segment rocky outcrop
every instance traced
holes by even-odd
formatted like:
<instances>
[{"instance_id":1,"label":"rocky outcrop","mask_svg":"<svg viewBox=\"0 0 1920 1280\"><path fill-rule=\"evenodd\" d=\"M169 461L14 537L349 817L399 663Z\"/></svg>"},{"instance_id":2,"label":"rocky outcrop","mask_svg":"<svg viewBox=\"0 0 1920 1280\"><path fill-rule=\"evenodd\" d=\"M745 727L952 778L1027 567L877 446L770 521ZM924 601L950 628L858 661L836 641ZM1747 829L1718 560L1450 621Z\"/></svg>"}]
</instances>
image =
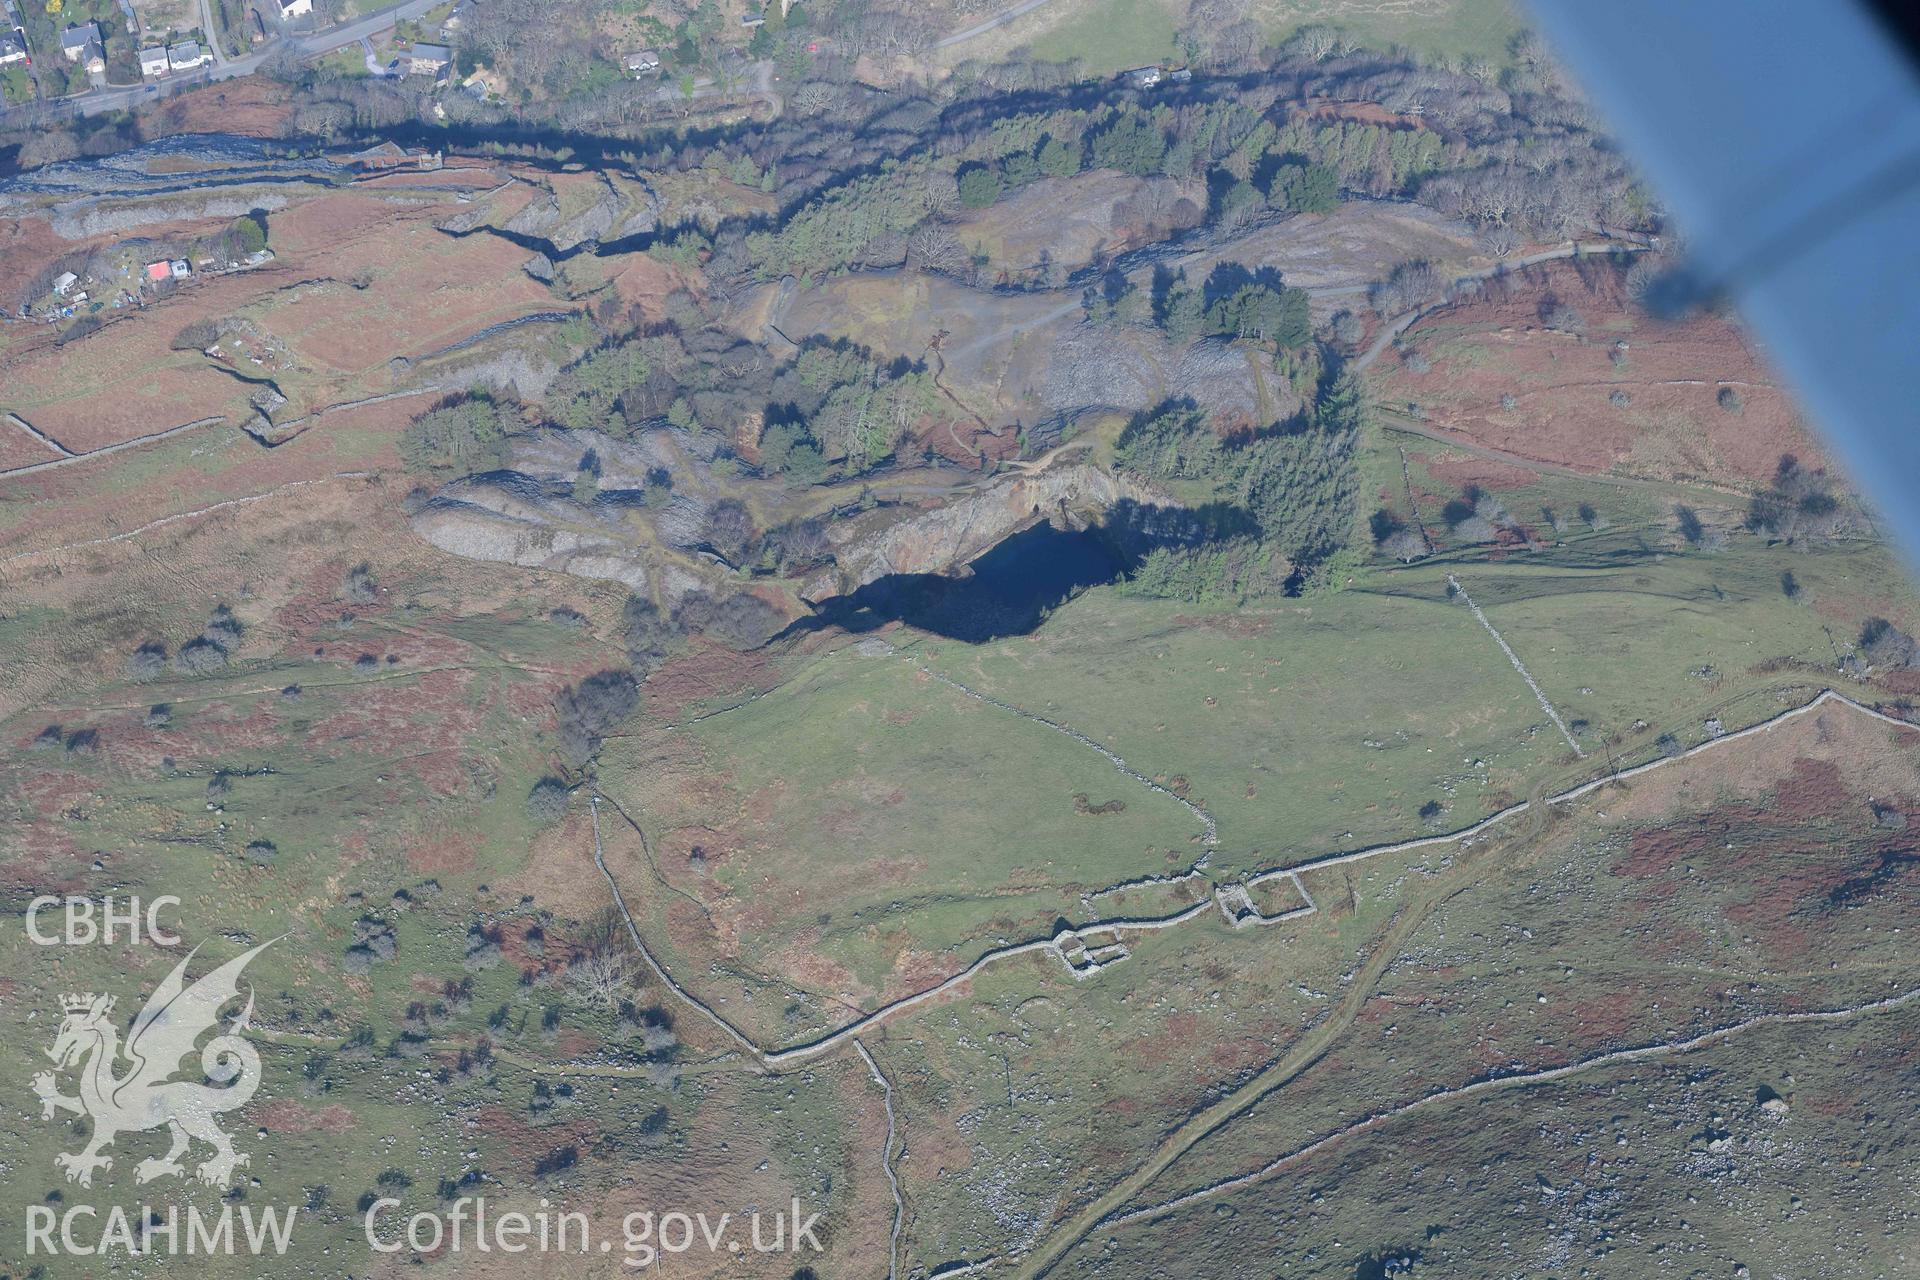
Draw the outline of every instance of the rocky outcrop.
<instances>
[{"instance_id":1,"label":"rocky outcrop","mask_svg":"<svg viewBox=\"0 0 1920 1280\"><path fill-rule=\"evenodd\" d=\"M494 473L449 485L411 517L413 531L434 546L463 557L567 572L576 576L619 581L638 593L646 591L651 578L635 547L614 528L601 525L590 510L552 492L540 482L512 473Z\"/></svg>"},{"instance_id":2,"label":"rocky outcrop","mask_svg":"<svg viewBox=\"0 0 1920 1280\"><path fill-rule=\"evenodd\" d=\"M478 387L507 392L529 399L539 400L560 372L559 364L537 350L511 347L485 351L472 351L433 365L435 380L443 385L467 388Z\"/></svg>"},{"instance_id":3,"label":"rocky outcrop","mask_svg":"<svg viewBox=\"0 0 1920 1280\"><path fill-rule=\"evenodd\" d=\"M603 175L600 180L598 197L593 203L551 231L547 236L555 252L564 254L584 243L601 240L614 226L622 210L623 203L618 192Z\"/></svg>"},{"instance_id":4,"label":"rocky outcrop","mask_svg":"<svg viewBox=\"0 0 1920 1280\"><path fill-rule=\"evenodd\" d=\"M160 223L234 218L256 210L277 211L287 206L286 195L250 187L236 194L214 194L131 201L100 197L56 203L49 212L50 225L55 234L67 240L82 240L97 236L125 232Z\"/></svg>"},{"instance_id":5,"label":"rocky outcrop","mask_svg":"<svg viewBox=\"0 0 1920 1280\"><path fill-rule=\"evenodd\" d=\"M560 206L557 198L551 191L545 191L534 197L502 225L502 230L512 234L531 237L544 235L560 218Z\"/></svg>"},{"instance_id":6,"label":"rocky outcrop","mask_svg":"<svg viewBox=\"0 0 1920 1280\"><path fill-rule=\"evenodd\" d=\"M859 523L834 529L836 564L808 581L800 594L811 603L848 593L891 574L947 574L965 566L1006 539L1044 520L1065 528L1082 528L1121 500L1150 501L1152 496L1127 480L1087 464L1073 464L1011 477L973 494L877 528L864 528Z\"/></svg>"},{"instance_id":7,"label":"rocky outcrop","mask_svg":"<svg viewBox=\"0 0 1920 1280\"><path fill-rule=\"evenodd\" d=\"M582 577L618 581L641 593L655 587L667 604L703 584L698 556L686 556L698 543L710 478L705 469L712 446L681 430L662 428L627 442L596 431L542 430L517 438L503 469L448 484L411 517L414 532L433 545L462 557L554 570ZM642 496L650 472L667 470L685 490L659 510L646 509ZM598 475L596 498L584 504L573 497L573 481L590 457Z\"/></svg>"},{"instance_id":8,"label":"rocky outcrop","mask_svg":"<svg viewBox=\"0 0 1920 1280\"><path fill-rule=\"evenodd\" d=\"M737 575L705 548L705 515L714 501L751 490L763 528L805 514L804 497L764 482L717 479L709 467L714 438L662 426L625 441L592 431L542 430L517 439L504 469L449 484L411 516L414 532L436 547L466 557L621 582L670 606L697 589L724 595L738 590ZM1087 463L1063 463L956 489L948 500L918 507L884 506L838 521L827 531L834 561L798 585L800 598L816 604L891 575L954 574L1006 539L1044 520L1064 528L1085 527L1123 500L1157 501L1136 484ZM597 495L585 504L574 497L574 481L588 456L598 471ZM671 499L646 498L647 477L662 469L675 477Z\"/></svg>"},{"instance_id":9,"label":"rocky outcrop","mask_svg":"<svg viewBox=\"0 0 1920 1280\"><path fill-rule=\"evenodd\" d=\"M635 174L628 178L634 193L630 199L627 215L615 230L613 239L653 233L658 229L662 211L662 201L650 183L642 176Z\"/></svg>"},{"instance_id":10,"label":"rocky outcrop","mask_svg":"<svg viewBox=\"0 0 1920 1280\"><path fill-rule=\"evenodd\" d=\"M1142 412L1171 399L1189 399L1222 423L1261 425L1286 419L1300 408L1300 398L1262 355L1222 339L1207 338L1183 348L1156 331L1137 326L1096 326L1074 322L1070 327L1049 326L1012 359L1011 368L1028 401L1043 404L1061 421L1068 421L1092 411Z\"/></svg>"}]
</instances>

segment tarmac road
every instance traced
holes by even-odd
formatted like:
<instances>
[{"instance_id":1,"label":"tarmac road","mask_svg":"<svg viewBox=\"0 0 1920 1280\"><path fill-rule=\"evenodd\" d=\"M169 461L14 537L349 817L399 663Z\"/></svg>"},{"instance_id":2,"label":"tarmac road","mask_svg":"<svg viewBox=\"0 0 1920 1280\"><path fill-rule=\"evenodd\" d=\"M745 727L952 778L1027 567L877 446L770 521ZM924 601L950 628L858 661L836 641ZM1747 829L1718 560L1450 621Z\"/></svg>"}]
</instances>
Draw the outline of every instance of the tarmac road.
<instances>
[{"instance_id":1,"label":"tarmac road","mask_svg":"<svg viewBox=\"0 0 1920 1280\"><path fill-rule=\"evenodd\" d=\"M402 20L421 17L443 0L406 0L402 3L377 10L351 23L322 32L272 41L263 49L239 59L224 60L215 42L208 45L217 60L215 65L142 85L104 88L52 101L21 105L0 112L0 124L15 126L38 120L74 118L121 110L196 86L255 73L271 58L284 52L301 59L313 58L362 41ZM1023 0L1012 8L937 41L935 49L951 47L994 30L1049 1ZM772 93L772 63L756 63L742 88L761 94ZM695 97L704 97L722 90L705 82L695 90ZM668 99L680 96L674 88L663 88L662 97ZM203 19L207 0L201 0Z\"/></svg>"},{"instance_id":2,"label":"tarmac road","mask_svg":"<svg viewBox=\"0 0 1920 1280\"><path fill-rule=\"evenodd\" d=\"M319 33L273 41L259 52L153 82L134 86L105 88L56 100L13 107L0 114L0 123L12 126L36 120L74 118L124 109L192 87L255 73L271 58L284 52L300 58L312 58L357 43L393 25L397 20L421 17L442 0L407 0L400 4L378 10L348 24ZM219 56L216 45L208 45Z\"/></svg>"}]
</instances>

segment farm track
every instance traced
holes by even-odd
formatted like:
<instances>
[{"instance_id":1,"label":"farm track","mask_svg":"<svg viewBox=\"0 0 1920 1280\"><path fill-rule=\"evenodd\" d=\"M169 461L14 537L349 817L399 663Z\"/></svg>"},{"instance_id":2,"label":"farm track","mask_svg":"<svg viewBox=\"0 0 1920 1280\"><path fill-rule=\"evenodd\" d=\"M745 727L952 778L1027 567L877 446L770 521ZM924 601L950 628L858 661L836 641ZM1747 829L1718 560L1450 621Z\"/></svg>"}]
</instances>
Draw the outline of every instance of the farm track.
<instances>
[{"instance_id":1,"label":"farm track","mask_svg":"<svg viewBox=\"0 0 1920 1280\"><path fill-rule=\"evenodd\" d=\"M445 388L437 384L429 383L420 386L326 406L301 417L271 424L276 432L282 432L303 426L331 414L401 399L442 392Z\"/></svg>"},{"instance_id":2,"label":"farm track","mask_svg":"<svg viewBox=\"0 0 1920 1280\"><path fill-rule=\"evenodd\" d=\"M529 314L492 324L452 343L414 358L414 363L422 363L459 352L495 336L532 325L565 323L585 314L577 311L549 311Z\"/></svg>"},{"instance_id":3,"label":"farm track","mask_svg":"<svg viewBox=\"0 0 1920 1280\"><path fill-rule=\"evenodd\" d=\"M897 1280L899 1269L899 1242L905 1219L905 1201L894 1166L894 1153L897 1125L892 1086L871 1053L861 1041L854 1039L853 1044L875 1082L883 1089L884 1105L888 1129L882 1152L882 1164L891 1189L895 1212L891 1231L888 1280Z\"/></svg>"},{"instance_id":4,"label":"farm track","mask_svg":"<svg viewBox=\"0 0 1920 1280\"><path fill-rule=\"evenodd\" d=\"M1548 1083L1597 1069L1692 1051L1725 1041L1739 1034L1762 1026L1841 1022L1900 1007L1920 997L1920 987L1895 996L1834 1010L1760 1015L1686 1039L1665 1041L1630 1049L1612 1051L1558 1067L1516 1075L1492 1077L1431 1094L1334 1131L1251 1172L1212 1183L1165 1202L1106 1218L1100 1225L1121 1226L1154 1220L1184 1207L1267 1180L1284 1169L1346 1139L1373 1130L1410 1113L1498 1090Z\"/></svg>"},{"instance_id":5,"label":"farm track","mask_svg":"<svg viewBox=\"0 0 1920 1280\"><path fill-rule=\"evenodd\" d=\"M1050 0L1021 0L1017 4L984 20L936 41L933 48L939 51L962 43L999 28L1024 15L1047 4Z\"/></svg>"}]
</instances>

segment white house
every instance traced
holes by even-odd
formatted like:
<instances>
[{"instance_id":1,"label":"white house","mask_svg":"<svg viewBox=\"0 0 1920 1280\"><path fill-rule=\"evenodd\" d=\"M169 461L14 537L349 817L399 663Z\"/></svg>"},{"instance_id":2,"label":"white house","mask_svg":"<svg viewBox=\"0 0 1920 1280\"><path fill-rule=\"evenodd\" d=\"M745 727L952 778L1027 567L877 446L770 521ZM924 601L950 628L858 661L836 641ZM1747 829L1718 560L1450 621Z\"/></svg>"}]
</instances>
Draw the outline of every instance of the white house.
<instances>
[{"instance_id":1,"label":"white house","mask_svg":"<svg viewBox=\"0 0 1920 1280\"><path fill-rule=\"evenodd\" d=\"M170 69L167 48L160 46L141 48L138 53L139 66L142 76L148 78L156 78L166 75Z\"/></svg>"},{"instance_id":2,"label":"white house","mask_svg":"<svg viewBox=\"0 0 1920 1280\"><path fill-rule=\"evenodd\" d=\"M57 296L65 297L77 282L77 276L71 271L61 273L52 281L52 290Z\"/></svg>"},{"instance_id":3,"label":"white house","mask_svg":"<svg viewBox=\"0 0 1920 1280\"><path fill-rule=\"evenodd\" d=\"M11 30L0 32L0 67L14 62L27 60L28 54L24 45Z\"/></svg>"},{"instance_id":4,"label":"white house","mask_svg":"<svg viewBox=\"0 0 1920 1280\"><path fill-rule=\"evenodd\" d=\"M281 19L286 20L309 15L313 12L313 0L277 0Z\"/></svg>"}]
</instances>

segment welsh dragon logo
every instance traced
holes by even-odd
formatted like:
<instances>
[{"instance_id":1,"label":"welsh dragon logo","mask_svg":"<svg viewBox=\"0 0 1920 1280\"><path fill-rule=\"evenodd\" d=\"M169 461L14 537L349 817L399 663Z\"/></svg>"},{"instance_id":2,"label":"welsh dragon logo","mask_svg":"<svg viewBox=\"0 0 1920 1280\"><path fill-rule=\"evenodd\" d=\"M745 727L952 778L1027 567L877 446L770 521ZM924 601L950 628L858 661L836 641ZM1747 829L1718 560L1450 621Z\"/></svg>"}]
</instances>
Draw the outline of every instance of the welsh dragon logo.
<instances>
[{"instance_id":1,"label":"welsh dragon logo","mask_svg":"<svg viewBox=\"0 0 1920 1280\"><path fill-rule=\"evenodd\" d=\"M124 1047L110 1018L115 998L91 993L62 996L63 1019L48 1056L61 1074L71 1070L77 1075L78 1096L61 1094L55 1071L40 1072L31 1082L45 1120L65 1111L92 1119L92 1135L84 1150L54 1157L70 1182L91 1187L94 1171L110 1169L113 1160L103 1152L119 1134L167 1128L172 1145L165 1155L142 1160L136 1167L137 1183L186 1173L179 1160L194 1139L213 1146L215 1152L193 1171L202 1182L223 1187L250 1157L236 1151L215 1117L246 1105L258 1088L262 1069L256 1049L243 1037L253 1011L253 992L226 1032L215 1036L200 1050L200 1070L213 1084L171 1079L202 1035L215 1027L221 1009L239 996L239 974L271 941L245 952L189 985L184 975L197 947L160 983L131 1024ZM123 1058L129 1064L124 1073L115 1074Z\"/></svg>"}]
</instances>

